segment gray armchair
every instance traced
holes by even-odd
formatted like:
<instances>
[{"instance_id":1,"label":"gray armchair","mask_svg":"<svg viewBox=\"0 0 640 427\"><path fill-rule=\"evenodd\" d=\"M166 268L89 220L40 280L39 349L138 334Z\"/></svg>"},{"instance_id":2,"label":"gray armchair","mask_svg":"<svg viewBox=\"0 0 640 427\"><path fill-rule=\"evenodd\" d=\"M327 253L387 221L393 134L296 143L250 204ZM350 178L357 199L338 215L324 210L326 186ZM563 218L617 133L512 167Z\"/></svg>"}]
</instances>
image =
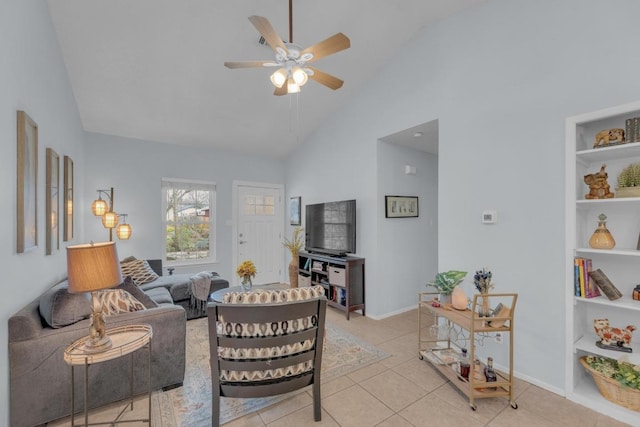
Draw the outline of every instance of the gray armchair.
<instances>
[{"instance_id":1,"label":"gray armchair","mask_svg":"<svg viewBox=\"0 0 640 427\"><path fill-rule=\"evenodd\" d=\"M304 288L276 291L246 293L237 300L233 293L225 296L225 301L235 300L235 303L209 303L208 310L212 391L212 426L219 426L220 396L231 397L254 398L282 394L312 385L315 421L321 421L321 406L320 377L327 298L321 296L324 290L320 289ZM247 297L255 301L246 301Z\"/></svg>"}]
</instances>

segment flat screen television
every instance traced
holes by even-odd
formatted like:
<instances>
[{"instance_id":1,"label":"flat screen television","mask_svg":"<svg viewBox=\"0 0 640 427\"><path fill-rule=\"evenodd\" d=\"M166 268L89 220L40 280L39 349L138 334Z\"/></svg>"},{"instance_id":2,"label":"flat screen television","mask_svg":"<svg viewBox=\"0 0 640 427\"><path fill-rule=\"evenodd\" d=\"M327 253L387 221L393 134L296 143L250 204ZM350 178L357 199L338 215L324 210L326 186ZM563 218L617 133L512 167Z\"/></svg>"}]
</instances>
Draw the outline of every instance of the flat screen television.
<instances>
[{"instance_id":1,"label":"flat screen television","mask_svg":"<svg viewBox=\"0 0 640 427\"><path fill-rule=\"evenodd\" d=\"M347 200L342 201L305 205L305 229L306 233L305 250L309 252L322 253L335 256L343 256L348 253L356 253L356 200Z\"/></svg>"}]
</instances>

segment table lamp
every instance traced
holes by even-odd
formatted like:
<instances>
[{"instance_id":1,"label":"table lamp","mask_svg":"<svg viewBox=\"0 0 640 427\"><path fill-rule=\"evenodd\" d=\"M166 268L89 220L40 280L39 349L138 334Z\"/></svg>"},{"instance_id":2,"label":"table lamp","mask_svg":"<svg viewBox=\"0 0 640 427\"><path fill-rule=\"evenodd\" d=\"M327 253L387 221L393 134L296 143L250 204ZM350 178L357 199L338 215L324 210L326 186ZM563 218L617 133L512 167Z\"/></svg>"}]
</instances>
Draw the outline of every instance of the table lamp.
<instances>
[{"instance_id":1,"label":"table lamp","mask_svg":"<svg viewBox=\"0 0 640 427\"><path fill-rule=\"evenodd\" d=\"M116 248L115 242L104 242L69 246L67 248L68 288L70 293L92 292L92 304L91 325L89 331L89 338L85 344L84 350L89 353L99 353L112 347L111 340L106 333L104 317L101 303L96 295L96 291L117 286L122 282L122 276Z\"/></svg>"}]
</instances>

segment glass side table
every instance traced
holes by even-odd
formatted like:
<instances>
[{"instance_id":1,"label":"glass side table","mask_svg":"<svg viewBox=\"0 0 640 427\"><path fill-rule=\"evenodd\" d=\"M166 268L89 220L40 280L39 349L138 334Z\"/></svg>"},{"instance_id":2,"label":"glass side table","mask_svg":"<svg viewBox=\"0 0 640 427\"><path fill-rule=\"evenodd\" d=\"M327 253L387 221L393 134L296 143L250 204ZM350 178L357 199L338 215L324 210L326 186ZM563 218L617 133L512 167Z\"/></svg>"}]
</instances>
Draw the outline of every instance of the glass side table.
<instances>
[{"instance_id":1,"label":"glass side table","mask_svg":"<svg viewBox=\"0 0 640 427\"><path fill-rule=\"evenodd\" d=\"M88 386L88 370L90 365L107 361L130 355L129 386L130 392L129 401L112 422L92 423L91 425L113 425L123 422L147 422L151 427L151 394L152 390L151 375L151 347L152 329L150 325L142 324L125 326L107 329L107 334L111 339L113 344L110 349L97 353L87 353L83 347L89 336L78 339L67 347L64 352L64 361L71 366L71 426L75 427L75 368L84 366L84 384L83 388L84 416L84 426L88 426L88 409L89 405ZM133 420L119 420L128 408L133 409L133 352L146 347L148 355L148 418Z\"/></svg>"}]
</instances>

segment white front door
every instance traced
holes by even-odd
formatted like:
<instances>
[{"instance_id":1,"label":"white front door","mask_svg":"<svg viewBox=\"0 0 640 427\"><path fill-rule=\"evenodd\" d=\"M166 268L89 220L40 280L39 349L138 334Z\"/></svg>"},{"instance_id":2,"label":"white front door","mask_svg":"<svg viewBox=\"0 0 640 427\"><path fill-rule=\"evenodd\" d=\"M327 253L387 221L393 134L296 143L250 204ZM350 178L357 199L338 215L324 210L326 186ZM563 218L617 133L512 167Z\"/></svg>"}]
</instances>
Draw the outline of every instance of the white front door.
<instances>
[{"instance_id":1,"label":"white front door","mask_svg":"<svg viewBox=\"0 0 640 427\"><path fill-rule=\"evenodd\" d=\"M238 264L245 260L252 260L258 272L253 280L253 284L263 284L283 281L283 250L282 239L284 223L283 196L283 187L278 185L254 183L234 183L234 192L236 196L236 213L234 245L235 249L234 272ZM234 283L239 284L239 279L236 274Z\"/></svg>"}]
</instances>

